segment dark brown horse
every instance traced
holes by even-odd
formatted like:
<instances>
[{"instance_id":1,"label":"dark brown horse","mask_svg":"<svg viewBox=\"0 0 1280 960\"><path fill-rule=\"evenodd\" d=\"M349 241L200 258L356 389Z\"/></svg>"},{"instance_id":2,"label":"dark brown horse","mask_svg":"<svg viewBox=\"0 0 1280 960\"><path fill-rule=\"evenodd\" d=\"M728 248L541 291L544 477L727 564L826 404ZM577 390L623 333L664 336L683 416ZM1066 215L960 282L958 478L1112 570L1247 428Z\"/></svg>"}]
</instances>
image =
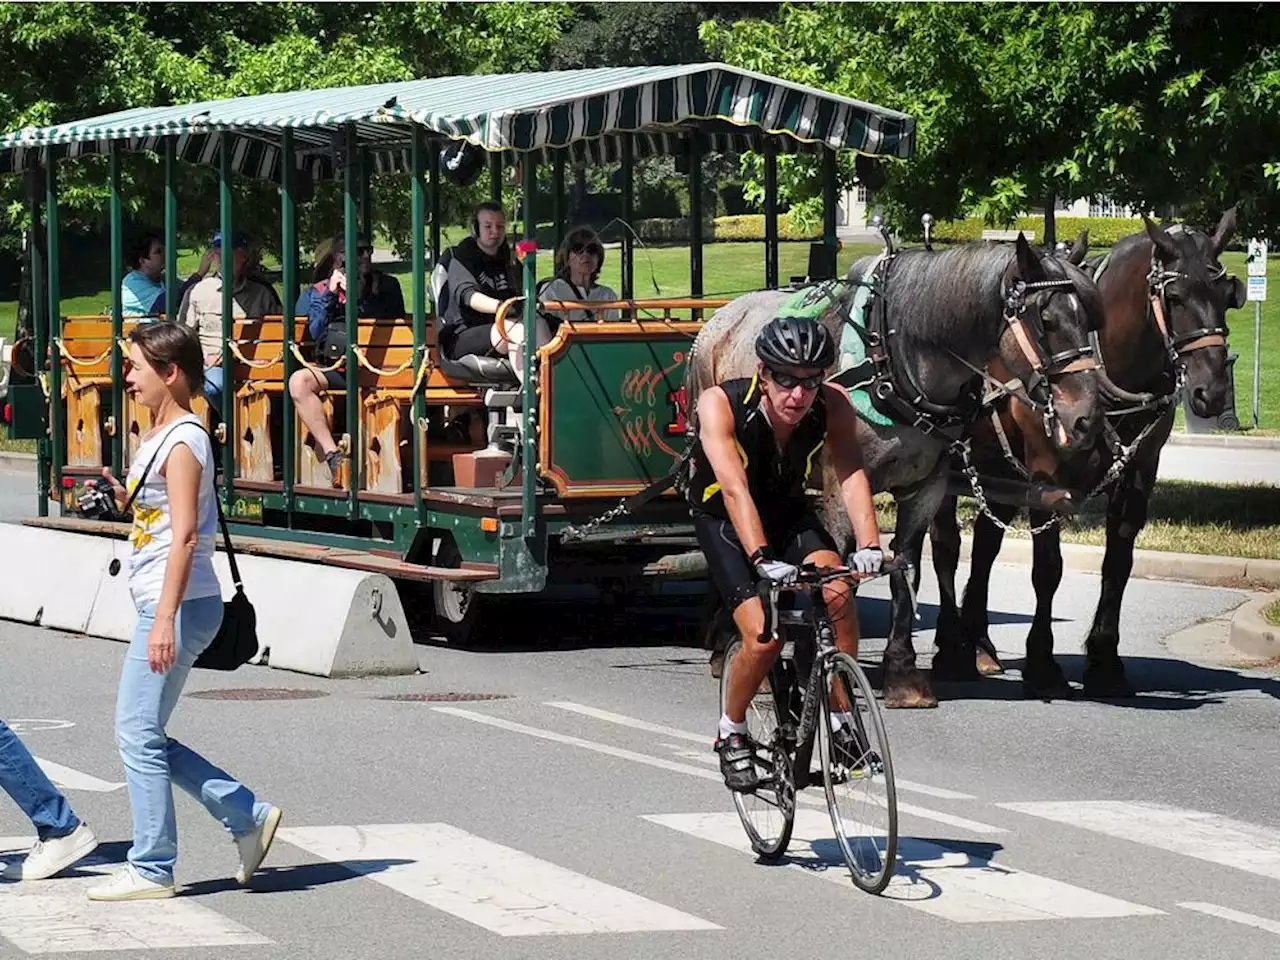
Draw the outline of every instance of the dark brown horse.
<instances>
[{"instance_id":1,"label":"dark brown horse","mask_svg":"<svg viewBox=\"0 0 1280 960\"><path fill-rule=\"evenodd\" d=\"M1107 427L1093 448L1063 456L1044 441L1034 419L1006 400L972 442L973 456L983 475L1026 481L1051 480L1075 490L1079 502L1105 493L1108 498L1107 535L1100 598L1086 644L1085 693L1097 697L1127 697L1133 694L1118 653L1120 607L1132 566L1134 541L1147 520L1148 501L1156 479L1161 449L1169 436L1178 400L1184 389L1193 413L1206 418L1221 414L1226 402L1227 310L1244 305L1244 284L1223 269L1218 260L1237 223L1234 207L1224 215L1212 235L1180 225L1165 229L1144 218L1145 232L1122 239L1093 272L1105 306L1105 321L1095 343ZM938 678L967 679L1002 669L987 630L989 575L1002 543L1003 528L1018 513L1018 506L993 502L975 521L970 574L960 611L955 606L955 575L960 543L955 496L949 497L935 517L930 533L941 596L933 674ZM1039 699L1074 695L1053 655L1052 604L1063 570L1056 518L1043 510L1030 510L1034 538L1032 580L1038 598L1023 671L1024 695Z\"/></svg>"}]
</instances>

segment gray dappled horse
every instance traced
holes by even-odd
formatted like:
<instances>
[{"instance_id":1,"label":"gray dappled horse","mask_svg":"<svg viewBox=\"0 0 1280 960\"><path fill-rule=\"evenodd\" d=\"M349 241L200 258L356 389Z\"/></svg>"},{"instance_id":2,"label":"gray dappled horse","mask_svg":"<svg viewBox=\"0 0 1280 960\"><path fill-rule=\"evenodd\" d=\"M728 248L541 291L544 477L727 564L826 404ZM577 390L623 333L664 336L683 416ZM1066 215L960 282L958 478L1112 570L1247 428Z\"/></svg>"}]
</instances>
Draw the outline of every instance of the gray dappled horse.
<instances>
[{"instance_id":1,"label":"gray dappled horse","mask_svg":"<svg viewBox=\"0 0 1280 960\"><path fill-rule=\"evenodd\" d=\"M1091 443L1099 425L1096 381L1090 369L1089 331L1101 322L1102 305L1092 280L1074 265L1036 254L1020 234L1015 246L974 243L941 252L906 250L893 255L886 277L877 277L887 343L888 367L899 396L911 398L938 423L948 419L949 438L903 421L884 426L859 418L858 435L874 491L892 491L898 508L893 550L918 568L921 538L947 492L947 453L978 411L984 367L995 357L1025 385L1024 398L1038 405L1057 446L1069 448ZM686 396L692 431L699 392L704 387L754 373L759 366L753 347L758 332L795 293L766 290L741 297L717 311L696 338L686 376ZM883 697L888 707L930 707L938 704L926 676L916 668L912 636L913 604L905 574L891 574L891 627L884 658ZM843 554L852 548L852 531L828 457L824 456L821 516ZM875 258L866 256L853 264L845 278L851 282L820 318L840 344L856 289Z\"/></svg>"},{"instance_id":2,"label":"gray dappled horse","mask_svg":"<svg viewBox=\"0 0 1280 960\"><path fill-rule=\"evenodd\" d=\"M1184 225L1162 228L1144 217L1145 231L1119 240L1103 263L1091 265L1106 310L1096 356L1106 426L1095 445L1061 456L1007 404L1000 405L998 426L1018 456L1008 458L992 434L974 438L973 453L985 476L1043 476L1074 491L1077 502L1105 492L1109 502L1100 598L1086 642L1085 694L1105 698L1132 696L1133 692L1118 653L1120 608L1131 569L1135 539L1144 525L1162 448L1170 433L1182 391L1196 416L1215 417L1223 411L1227 396L1227 310L1245 304L1244 285L1224 269L1218 259L1237 226L1234 207L1222 216L1212 236ZM1003 670L988 635L988 586L992 566L1000 550L1004 531L983 513L975 521L969 577L960 612L956 608L954 583L960 545L954 496L940 508L930 533L940 597L933 676L967 680ZM1058 528L1047 513L1032 509L1029 517L1034 533L1032 581L1038 599L1023 668L1023 695L1034 698L1069 698L1075 694L1053 656L1052 605L1063 570ZM990 510L1001 523L1009 523L1019 510L1015 505L993 504Z\"/></svg>"}]
</instances>

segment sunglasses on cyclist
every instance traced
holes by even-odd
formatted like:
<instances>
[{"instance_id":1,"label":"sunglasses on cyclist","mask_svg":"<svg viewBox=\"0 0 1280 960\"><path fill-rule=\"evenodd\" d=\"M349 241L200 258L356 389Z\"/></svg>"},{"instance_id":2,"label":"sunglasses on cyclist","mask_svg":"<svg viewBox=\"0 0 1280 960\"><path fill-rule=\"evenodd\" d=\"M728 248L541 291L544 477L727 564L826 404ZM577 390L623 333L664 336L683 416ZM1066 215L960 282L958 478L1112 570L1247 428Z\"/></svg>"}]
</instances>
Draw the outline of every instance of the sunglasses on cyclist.
<instances>
[{"instance_id":1,"label":"sunglasses on cyclist","mask_svg":"<svg viewBox=\"0 0 1280 960\"><path fill-rule=\"evenodd\" d=\"M766 367L770 379L785 389L793 389L797 386L801 386L808 390L817 389L825 379L825 374L821 373L802 378Z\"/></svg>"},{"instance_id":2,"label":"sunglasses on cyclist","mask_svg":"<svg viewBox=\"0 0 1280 960\"><path fill-rule=\"evenodd\" d=\"M570 246L570 253L577 253L588 252L593 254L598 257L602 255L602 249L597 245L593 243L577 243Z\"/></svg>"}]
</instances>

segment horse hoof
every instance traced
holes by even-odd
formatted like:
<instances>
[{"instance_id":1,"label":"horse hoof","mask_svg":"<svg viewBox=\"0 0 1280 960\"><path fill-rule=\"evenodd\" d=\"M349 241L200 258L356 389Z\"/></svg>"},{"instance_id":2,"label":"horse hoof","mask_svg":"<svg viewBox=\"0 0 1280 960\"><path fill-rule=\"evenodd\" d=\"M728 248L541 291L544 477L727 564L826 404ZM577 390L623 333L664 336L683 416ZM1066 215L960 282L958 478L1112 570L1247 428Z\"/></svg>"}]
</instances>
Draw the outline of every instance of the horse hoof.
<instances>
[{"instance_id":1,"label":"horse hoof","mask_svg":"<svg viewBox=\"0 0 1280 960\"><path fill-rule=\"evenodd\" d=\"M1003 674L1005 669L999 659L984 650L978 649L976 656L976 668L978 673L983 676L987 676Z\"/></svg>"},{"instance_id":2,"label":"horse hoof","mask_svg":"<svg viewBox=\"0 0 1280 960\"><path fill-rule=\"evenodd\" d=\"M969 682L981 679L981 673L974 658L962 651L940 651L932 659L931 674L934 680L958 682Z\"/></svg>"},{"instance_id":3,"label":"horse hoof","mask_svg":"<svg viewBox=\"0 0 1280 960\"><path fill-rule=\"evenodd\" d=\"M924 709L937 707L938 702L931 689L927 678L919 670L913 669L886 681L884 693L884 706L889 709Z\"/></svg>"}]
</instances>

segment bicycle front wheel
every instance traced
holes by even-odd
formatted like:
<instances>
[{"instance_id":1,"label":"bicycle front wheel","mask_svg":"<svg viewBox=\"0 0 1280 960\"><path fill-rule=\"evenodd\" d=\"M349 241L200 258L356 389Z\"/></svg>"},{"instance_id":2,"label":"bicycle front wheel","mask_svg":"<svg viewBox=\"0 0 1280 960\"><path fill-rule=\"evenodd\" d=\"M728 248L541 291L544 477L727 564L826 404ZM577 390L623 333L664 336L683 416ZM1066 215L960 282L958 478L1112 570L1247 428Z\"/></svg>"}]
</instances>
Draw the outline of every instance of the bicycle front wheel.
<instances>
[{"instance_id":1,"label":"bicycle front wheel","mask_svg":"<svg viewBox=\"0 0 1280 960\"><path fill-rule=\"evenodd\" d=\"M770 680L766 679L755 693L746 711L748 737L753 745L759 785L751 794L731 790L736 809L754 851L764 859L773 860L782 856L790 842L795 814L795 792L790 756L781 734L776 698ZM720 708L724 714L726 694L743 644L738 638L727 648L721 678Z\"/></svg>"},{"instance_id":2,"label":"bicycle front wheel","mask_svg":"<svg viewBox=\"0 0 1280 960\"><path fill-rule=\"evenodd\" d=\"M867 892L878 895L887 886L895 866L898 836L896 792L889 745L880 709L868 679L854 658L837 651L824 665L820 750L826 797L834 831L855 885ZM832 717L839 718L843 731L833 735Z\"/></svg>"}]
</instances>

